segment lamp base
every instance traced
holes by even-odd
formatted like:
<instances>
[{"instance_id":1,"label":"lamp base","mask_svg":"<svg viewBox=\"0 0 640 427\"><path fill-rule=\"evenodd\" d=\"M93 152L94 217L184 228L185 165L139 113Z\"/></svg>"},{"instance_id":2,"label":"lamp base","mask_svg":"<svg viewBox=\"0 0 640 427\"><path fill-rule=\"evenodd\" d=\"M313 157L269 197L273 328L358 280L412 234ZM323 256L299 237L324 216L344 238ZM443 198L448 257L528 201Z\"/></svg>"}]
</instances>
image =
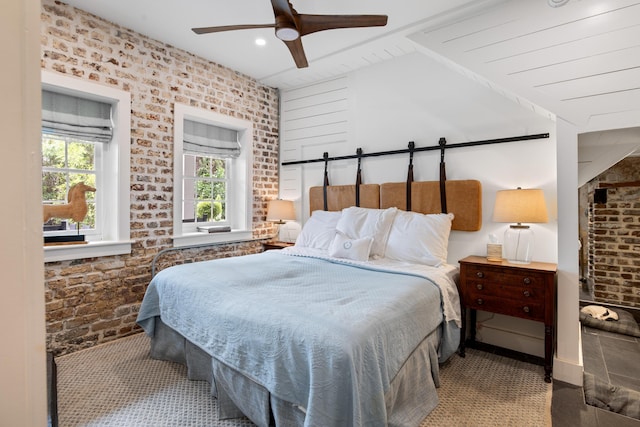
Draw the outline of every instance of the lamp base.
<instances>
[{"instance_id":1,"label":"lamp base","mask_svg":"<svg viewBox=\"0 0 640 427\"><path fill-rule=\"evenodd\" d=\"M505 257L510 263L519 264L527 264L531 263L534 242L533 233L528 226L519 224L517 225L512 225L505 231L504 240Z\"/></svg>"}]
</instances>

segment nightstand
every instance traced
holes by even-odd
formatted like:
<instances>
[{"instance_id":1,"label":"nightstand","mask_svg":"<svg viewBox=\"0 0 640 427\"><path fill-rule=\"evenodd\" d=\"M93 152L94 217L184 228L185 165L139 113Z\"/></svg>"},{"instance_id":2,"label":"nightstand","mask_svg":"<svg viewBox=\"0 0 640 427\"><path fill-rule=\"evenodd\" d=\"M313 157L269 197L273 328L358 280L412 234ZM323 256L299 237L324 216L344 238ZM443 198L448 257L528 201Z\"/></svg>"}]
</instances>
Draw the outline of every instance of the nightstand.
<instances>
[{"instance_id":1,"label":"nightstand","mask_svg":"<svg viewBox=\"0 0 640 427\"><path fill-rule=\"evenodd\" d=\"M556 264L537 262L526 264L513 264L506 261L490 262L485 257L469 256L459 261L460 265L460 275L459 286L463 316L461 336L460 355L464 356L466 345L471 347L475 346L476 310L479 310L543 322L545 327L545 347L544 366L546 383L551 381L555 333ZM466 340L466 309L471 310L469 338Z\"/></svg>"},{"instance_id":2,"label":"nightstand","mask_svg":"<svg viewBox=\"0 0 640 427\"><path fill-rule=\"evenodd\" d=\"M292 246L295 244L290 242L274 241L263 242L263 250L266 251L266 250L281 249Z\"/></svg>"}]
</instances>

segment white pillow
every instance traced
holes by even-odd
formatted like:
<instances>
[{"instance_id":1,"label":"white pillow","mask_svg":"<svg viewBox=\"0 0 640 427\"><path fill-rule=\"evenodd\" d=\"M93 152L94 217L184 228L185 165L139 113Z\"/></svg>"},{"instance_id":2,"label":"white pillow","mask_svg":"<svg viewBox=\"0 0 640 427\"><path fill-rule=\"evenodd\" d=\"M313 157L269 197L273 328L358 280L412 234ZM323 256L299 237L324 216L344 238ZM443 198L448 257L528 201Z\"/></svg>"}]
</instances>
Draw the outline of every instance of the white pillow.
<instances>
[{"instance_id":1,"label":"white pillow","mask_svg":"<svg viewBox=\"0 0 640 427\"><path fill-rule=\"evenodd\" d=\"M370 256L375 258L384 257L389 232L398 208L378 209L373 209L357 207L350 207L342 210L342 214L336 227L338 231L353 239L358 239L366 237L372 237L373 239Z\"/></svg>"},{"instance_id":2,"label":"white pillow","mask_svg":"<svg viewBox=\"0 0 640 427\"><path fill-rule=\"evenodd\" d=\"M296 240L295 246L300 247L306 247L327 250L333 240L336 233L336 226L341 216L341 211L333 212L318 210L313 212L311 216L306 222L300 234Z\"/></svg>"},{"instance_id":3,"label":"white pillow","mask_svg":"<svg viewBox=\"0 0 640 427\"><path fill-rule=\"evenodd\" d=\"M359 261L368 261L373 240L373 238L368 237L357 239L351 239L340 232L337 232L329 249L329 255L338 258L344 258Z\"/></svg>"},{"instance_id":4,"label":"white pillow","mask_svg":"<svg viewBox=\"0 0 640 427\"><path fill-rule=\"evenodd\" d=\"M386 258L397 260L437 266L447 262L448 241L454 214L423 214L412 212L399 211L396 215L389 233L385 254Z\"/></svg>"}]
</instances>

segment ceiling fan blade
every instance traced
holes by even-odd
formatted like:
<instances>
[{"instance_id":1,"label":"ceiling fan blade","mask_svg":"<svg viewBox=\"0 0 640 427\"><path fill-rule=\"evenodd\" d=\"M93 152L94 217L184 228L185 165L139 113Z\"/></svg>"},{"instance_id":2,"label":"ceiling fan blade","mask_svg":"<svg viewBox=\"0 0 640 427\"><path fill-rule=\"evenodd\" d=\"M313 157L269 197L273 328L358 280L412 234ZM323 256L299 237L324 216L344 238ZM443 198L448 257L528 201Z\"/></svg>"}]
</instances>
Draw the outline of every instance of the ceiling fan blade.
<instances>
[{"instance_id":1,"label":"ceiling fan blade","mask_svg":"<svg viewBox=\"0 0 640 427\"><path fill-rule=\"evenodd\" d=\"M297 14L288 0L271 0L272 6L276 20L278 16L283 16L287 17L289 21L293 21L295 13Z\"/></svg>"},{"instance_id":2,"label":"ceiling fan blade","mask_svg":"<svg viewBox=\"0 0 640 427\"><path fill-rule=\"evenodd\" d=\"M363 27L386 26L388 18L386 15L322 15L300 14L296 17L298 18L299 30L301 35L311 34L315 32L333 29Z\"/></svg>"},{"instance_id":3,"label":"ceiling fan blade","mask_svg":"<svg viewBox=\"0 0 640 427\"><path fill-rule=\"evenodd\" d=\"M297 68L304 68L308 67L308 63L304 51L300 37L298 39L290 41L284 41L291 53L296 64Z\"/></svg>"},{"instance_id":4,"label":"ceiling fan blade","mask_svg":"<svg viewBox=\"0 0 640 427\"><path fill-rule=\"evenodd\" d=\"M238 25L218 26L208 27L192 28L192 31L197 34L205 34L209 33L229 31L249 29L270 28L275 27L275 24L251 24L247 25Z\"/></svg>"}]
</instances>

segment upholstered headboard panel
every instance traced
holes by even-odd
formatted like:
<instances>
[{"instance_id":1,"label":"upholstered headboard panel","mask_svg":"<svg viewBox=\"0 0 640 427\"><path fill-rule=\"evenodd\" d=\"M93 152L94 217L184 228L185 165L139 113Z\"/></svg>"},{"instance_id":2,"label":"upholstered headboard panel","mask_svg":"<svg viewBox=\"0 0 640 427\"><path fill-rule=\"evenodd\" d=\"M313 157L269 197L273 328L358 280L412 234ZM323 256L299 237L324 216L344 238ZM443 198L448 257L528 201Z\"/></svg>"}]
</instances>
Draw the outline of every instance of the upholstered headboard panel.
<instances>
[{"instance_id":1,"label":"upholstered headboard panel","mask_svg":"<svg viewBox=\"0 0 640 427\"><path fill-rule=\"evenodd\" d=\"M338 211L350 206L354 206L356 198L355 185L338 185L327 187L327 210L332 211ZM362 184L360 187L360 206L364 208L371 208L376 209L380 208L380 184ZM320 210L324 210L324 206L323 187L310 187L310 211Z\"/></svg>"},{"instance_id":2,"label":"upholstered headboard panel","mask_svg":"<svg viewBox=\"0 0 640 427\"><path fill-rule=\"evenodd\" d=\"M452 230L467 231L479 231L482 223L482 214L481 183L476 180L451 180L446 182L446 189L447 211L456 215L452 224ZM411 201L411 211L427 214L441 213L439 181L412 182ZM397 207L403 210L406 206L406 183L386 183L381 185L380 208Z\"/></svg>"},{"instance_id":3,"label":"upholstered headboard panel","mask_svg":"<svg viewBox=\"0 0 640 427\"><path fill-rule=\"evenodd\" d=\"M454 214L455 218L452 224L452 229L462 231L479 231L482 224L482 196L481 183L476 180L450 180L446 182L446 191L447 211ZM406 183L365 184L360 186L360 206L368 208L382 208L395 207L406 210ZM441 213L439 181L434 181L412 182L411 195L411 210L422 214ZM355 205L355 185L327 186L327 210L336 211ZM310 187L310 212L324 209L323 187Z\"/></svg>"}]
</instances>

